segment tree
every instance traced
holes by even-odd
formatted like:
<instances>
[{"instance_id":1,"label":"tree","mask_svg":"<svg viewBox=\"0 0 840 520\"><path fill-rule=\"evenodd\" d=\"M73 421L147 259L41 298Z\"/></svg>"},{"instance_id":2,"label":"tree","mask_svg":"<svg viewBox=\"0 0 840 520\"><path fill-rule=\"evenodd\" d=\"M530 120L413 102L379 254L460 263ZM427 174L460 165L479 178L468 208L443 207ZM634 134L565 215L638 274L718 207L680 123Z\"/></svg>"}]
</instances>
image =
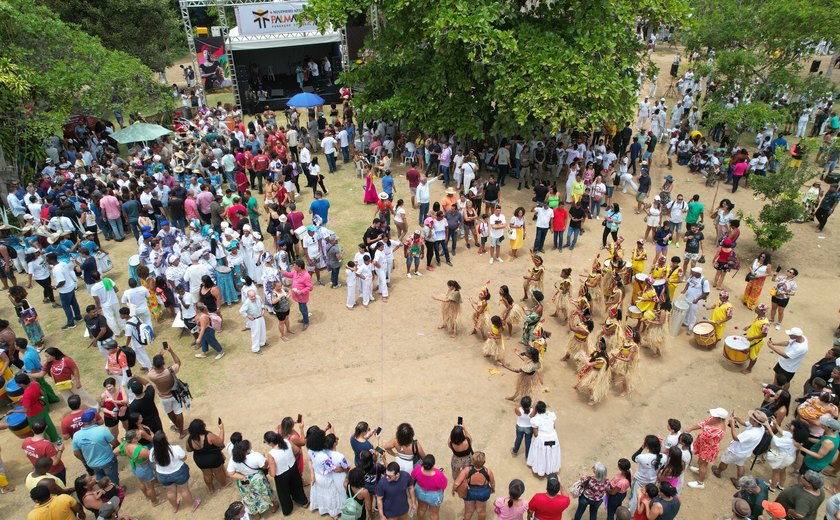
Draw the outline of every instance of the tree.
<instances>
[{"instance_id":1,"label":"tree","mask_svg":"<svg viewBox=\"0 0 840 520\"><path fill-rule=\"evenodd\" d=\"M185 43L178 11L174 9L171 0L95 0L38 0L59 15L62 21L80 26L82 30L91 35L97 36L107 49L120 50L139 59L153 71L162 71L173 63L174 59L186 51Z\"/></svg>"},{"instance_id":2,"label":"tree","mask_svg":"<svg viewBox=\"0 0 840 520\"><path fill-rule=\"evenodd\" d=\"M638 72L654 70L633 30L637 14L655 19L677 19L686 12L683 0L619 0L535 2L499 0L380 0L376 4L382 22L378 33L367 38L365 57L341 76L341 81L359 88L356 105L364 117L383 117L406 120L408 126L434 132L450 130L463 137L481 137L494 132L514 133L533 125L543 125L551 132L563 126L629 120L636 104ZM321 28L344 26L349 18L366 13L374 0L310 0L303 16L316 21Z\"/></svg>"},{"instance_id":3,"label":"tree","mask_svg":"<svg viewBox=\"0 0 840 520\"><path fill-rule=\"evenodd\" d=\"M61 134L61 128L71 114L103 115L118 107L126 111L162 111L171 105L171 99L151 71L138 60L121 52L106 50L98 39L82 32L78 27L65 24L46 8L23 0L0 0L0 83L0 144L9 162L18 163L44 158L43 143L50 135Z\"/></svg>"},{"instance_id":4,"label":"tree","mask_svg":"<svg viewBox=\"0 0 840 520\"><path fill-rule=\"evenodd\" d=\"M807 100L813 101L824 96L831 91L831 86L825 77L803 74L803 64L809 61L812 52L810 44L820 40L837 41L840 36L837 25L826 21L836 18L837 0L711 0L697 3L681 34L687 50L714 57L710 65L702 64L696 67L698 75L713 78L717 86L715 92L707 97L704 109L709 115L707 121L709 125L724 123L738 133L748 129L758 130L763 124L778 124L788 119L787 102L779 101L782 94L801 95ZM732 97L749 101L738 106L736 110L725 108Z\"/></svg>"}]
</instances>

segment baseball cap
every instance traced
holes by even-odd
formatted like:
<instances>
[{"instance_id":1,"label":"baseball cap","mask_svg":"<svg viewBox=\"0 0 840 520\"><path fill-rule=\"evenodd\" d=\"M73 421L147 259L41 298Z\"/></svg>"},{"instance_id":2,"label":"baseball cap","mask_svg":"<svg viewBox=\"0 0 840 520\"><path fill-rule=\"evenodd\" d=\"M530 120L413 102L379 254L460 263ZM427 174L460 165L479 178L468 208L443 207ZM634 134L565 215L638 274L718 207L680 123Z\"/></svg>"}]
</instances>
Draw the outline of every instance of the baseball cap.
<instances>
[{"instance_id":1,"label":"baseball cap","mask_svg":"<svg viewBox=\"0 0 840 520\"><path fill-rule=\"evenodd\" d=\"M803 335L803 331L801 328L797 327L793 327L793 328L786 330L785 329L785 334L789 335L790 336L801 336Z\"/></svg>"},{"instance_id":2,"label":"baseball cap","mask_svg":"<svg viewBox=\"0 0 840 520\"><path fill-rule=\"evenodd\" d=\"M765 500L761 502L762 507L767 514L771 515L772 519L767 520L779 519L783 519L787 516L787 512L784 506L777 502L772 502Z\"/></svg>"},{"instance_id":3,"label":"baseball cap","mask_svg":"<svg viewBox=\"0 0 840 520\"><path fill-rule=\"evenodd\" d=\"M118 497L112 497L109 501L101 505L99 511L98 518L103 518L107 519L114 515L119 509L120 501Z\"/></svg>"},{"instance_id":4,"label":"baseball cap","mask_svg":"<svg viewBox=\"0 0 840 520\"><path fill-rule=\"evenodd\" d=\"M840 421L831 417L827 416L822 416L820 419L820 423L824 426L831 429L835 431L840 431Z\"/></svg>"},{"instance_id":5,"label":"baseball cap","mask_svg":"<svg viewBox=\"0 0 840 520\"><path fill-rule=\"evenodd\" d=\"M93 409L89 409L85 411L84 411L81 416L81 420L83 424L87 424L92 422L95 420L96 416L96 411Z\"/></svg>"},{"instance_id":6,"label":"baseball cap","mask_svg":"<svg viewBox=\"0 0 840 520\"><path fill-rule=\"evenodd\" d=\"M709 410L709 414L710 416L722 419L728 419L729 415L728 411L724 408L714 408Z\"/></svg>"}]
</instances>

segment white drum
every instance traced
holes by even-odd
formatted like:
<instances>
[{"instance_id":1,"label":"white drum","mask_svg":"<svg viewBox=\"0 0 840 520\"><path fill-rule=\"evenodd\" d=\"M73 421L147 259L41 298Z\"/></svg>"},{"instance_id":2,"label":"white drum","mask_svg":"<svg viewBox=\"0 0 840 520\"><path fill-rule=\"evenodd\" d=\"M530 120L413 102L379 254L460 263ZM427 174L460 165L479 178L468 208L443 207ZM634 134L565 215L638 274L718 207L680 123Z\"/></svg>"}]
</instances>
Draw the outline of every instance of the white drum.
<instances>
[{"instance_id":1,"label":"white drum","mask_svg":"<svg viewBox=\"0 0 840 520\"><path fill-rule=\"evenodd\" d=\"M112 270L113 266L112 262L108 254L101 251L97 251L94 255L98 270L102 275Z\"/></svg>"}]
</instances>

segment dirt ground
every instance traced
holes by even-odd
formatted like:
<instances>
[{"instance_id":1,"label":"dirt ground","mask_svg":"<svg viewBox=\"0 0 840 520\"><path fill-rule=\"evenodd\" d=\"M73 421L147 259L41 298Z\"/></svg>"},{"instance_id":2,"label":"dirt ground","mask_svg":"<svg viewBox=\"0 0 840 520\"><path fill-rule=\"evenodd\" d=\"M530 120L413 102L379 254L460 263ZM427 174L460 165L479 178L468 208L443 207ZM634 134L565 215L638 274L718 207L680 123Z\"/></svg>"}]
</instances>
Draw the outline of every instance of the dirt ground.
<instances>
[{"instance_id":1,"label":"dirt ground","mask_svg":"<svg viewBox=\"0 0 840 520\"><path fill-rule=\"evenodd\" d=\"M348 311L344 305L345 289L316 288L311 297L312 325L307 332L298 332L290 342L281 342L270 318L269 347L260 357L250 353L236 308L224 309L225 330L220 337L229 354L221 361L195 359L188 338L178 339L174 331L161 324L157 343L167 339L184 360L183 379L192 385L195 399L186 420L199 417L214 425L217 416L225 420L226 435L239 430L262 451L261 435L285 417L302 413L306 425L331 423L338 428L341 452L352 455L348 440L358 420L383 426L382 444L391 438L399 422L410 421L427 453L435 454L449 476L449 451L445 445L449 431L460 415L474 438L473 448L484 451L497 483L497 495L505 494L509 480L520 477L526 484L526 497L544 490L544 482L531 474L522 457L511 457L515 421L512 404L504 400L516 382L514 373L490 374L494 366L480 354L481 340L467 335L469 309L465 301L461 334L455 341L437 329L440 309L431 296L444 293L447 279L459 280L465 298L474 298L488 278L493 292L506 283L518 298L523 275L530 264L525 256L494 265L461 244L450 268L445 265L421 278L404 279L404 265L398 261L390 301ZM686 428L707 417L706 409L723 406L741 416L761 402L761 382L771 382L776 356L765 348L752 375L743 375L717 351L700 350L684 331L659 359L643 353L641 385L630 396L620 399L614 389L602 404L591 408L572 388L577 374L558 358L570 332L553 318L547 318L546 328L553 332L542 375L549 392L533 398L544 400L557 414L562 457L562 479L567 486L601 460L614 475L618 458L631 456L647 433L665 435L667 418L678 418ZM799 269L799 290L788 309L784 325L803 327L811 349L794 384L794 394L805 379L802 374L830 347L838 316L838 225L836 216L821 234L812 223L795 226L795 240L773 254L773 264ZM326 179L332 208L330 224L351 256L374 210L362 204L362 182L347 165ZM98 353L87 346L82 327L61 335L62 312L41 307L48 345L58 346L81 363L85 387L97 394L104 375ZM0 438L6 472L18 490L2 499L6 518L22 518L32 506L22 482L32 467L20 451L20 441L7 431ZM710 476L706 490L683 489L681 518L725 518L729 513L732 484ZM574 278L588 268L600 245L600 222L588 222L574 252L546 252L546 287L552 287L563 267L573 267ZM680 166L666 171L663 146L658 147L652 170L654 188L668 172L675 176L675 193L699 193L708 210L717 194ZM239 498L235 488L209 495L191 459L193 493L205 502L196 515L182 509L181 518L220 518L229 503ZM139 492L137 482L123 458L121 476L130 491L123 512L144 519L173 517L167 504L152 510ZM754 315L737 301L744 287L745 269L725 280L735 302L735 315L725 334L740 333ZM643 234L643 218L632 214L633 196L617 194L626 216L620 232L630 245ZM128 256L136 252L128 242L106 244L116 267L112 273L121 288L125 286ZM716 200L727 197L746 212L757 213L763 203L744 188L732 197L722 184ZM507 218L518 205L529 207L531 194L508 185L501 195ZM759 252L745 226L737 251L746 264ZM674 55L660 51L654 56L662 68L658 96L666 91L666 70ZM442 509L443 519L454 519L463 510L460 500L447 496ZM69 449L64 456L70 481L83 471ZM402 166L396 166L398 197L408 196ZM507 360L515 366L516 335L507 342ZM5 303L0 316L14 322L13 308ZM68 409L58 405L51 414L56 424ZM757 464L754 474L769 479L769 468ZM534 224L529 218L526 245L532 242ZM91 301L82 289L78 294L82 308ZM443 196L439 182L432 190L434 200ZM301 206L307 208L312 194L303 195ZM416 222L416 212L409 207L409 222ZM293 517L312 517L298 508ZM771 338L781 341L783 333L772 331ZM713 276L710 262L704 274ZM761 299L769 304L767 289Z\"/></svg>"}]
</instances>

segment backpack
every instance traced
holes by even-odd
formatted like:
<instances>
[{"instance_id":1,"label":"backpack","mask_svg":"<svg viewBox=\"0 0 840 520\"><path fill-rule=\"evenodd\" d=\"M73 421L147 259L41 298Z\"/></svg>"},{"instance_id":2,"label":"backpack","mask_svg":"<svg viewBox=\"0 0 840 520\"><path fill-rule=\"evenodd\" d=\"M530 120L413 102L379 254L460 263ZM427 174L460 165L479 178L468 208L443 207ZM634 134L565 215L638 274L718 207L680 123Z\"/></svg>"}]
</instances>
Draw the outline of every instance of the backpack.
<instances>
[{"instance_id":1,"label":"backpack","mask_svg":"<svg viewBox=\"0 0 840 520\"><path fill-rule=\"evenodd\" d=\"M173 397L185 408L190 409L191 401L192 396L188 384L179 379L170 366L168 369L173 381L172 387L170 391Z\"/></svg>"},{"instance_id":2,"label":"backpack","mask_svg":"<svg viewBox=\"0 0 840 520\"><path fill-rule=\"evenodd\" d=\"M355 500L356 496L361 492L361 489L355 494L351 496L351 489L348 484L347 489L347 496L342 505L340 510L341 514L341 520L358 520L364 511L364 506Z\"/></svg>"},{"instance_id":3,"label":"backpack","mask_svg":"<svg viewBox=\"0 0 840 520\"><path fill-rule=\"evenodd\" d=\"M136 354L134 350L130 347L123 346L118 349L119 350L118 357L120 352L122 354L125 356L127 365L130 368L136 366Z\"/></svg>"},{"instance_id":4,"label":"backpack","mask_svg":"<svg viewBox=\"0 0 840 520\"><path fill-rule=\"evenodd\" d=\"M128 324L135 328L135 334L132 334L132 338L142 345L149 345L154 340L155 336L154 330L150 325L143 323L136 317L128 321Z\"/></svg>"},{"instance_id":5,"label":"backpack","mask_svg":"<svg viewBox=\"0 0 840 520\"><path fill-rule=\"evenodd\" d=\"M289 299L285 296L281 296L277 303L274 303L272 306L275 313L278 314L288 313L290 310L290 303Z\"/></svg>"},{"instance_id":6,"label":"backpack","mask_svg":"<svg viewBox=\"0 0 840 520\"><path fill-rule=\"evenodd\" d=\"M208 313L210 321L210 326L217 332L222 332L222 317L215 313Z\"/></svg>"}]
</instances>

